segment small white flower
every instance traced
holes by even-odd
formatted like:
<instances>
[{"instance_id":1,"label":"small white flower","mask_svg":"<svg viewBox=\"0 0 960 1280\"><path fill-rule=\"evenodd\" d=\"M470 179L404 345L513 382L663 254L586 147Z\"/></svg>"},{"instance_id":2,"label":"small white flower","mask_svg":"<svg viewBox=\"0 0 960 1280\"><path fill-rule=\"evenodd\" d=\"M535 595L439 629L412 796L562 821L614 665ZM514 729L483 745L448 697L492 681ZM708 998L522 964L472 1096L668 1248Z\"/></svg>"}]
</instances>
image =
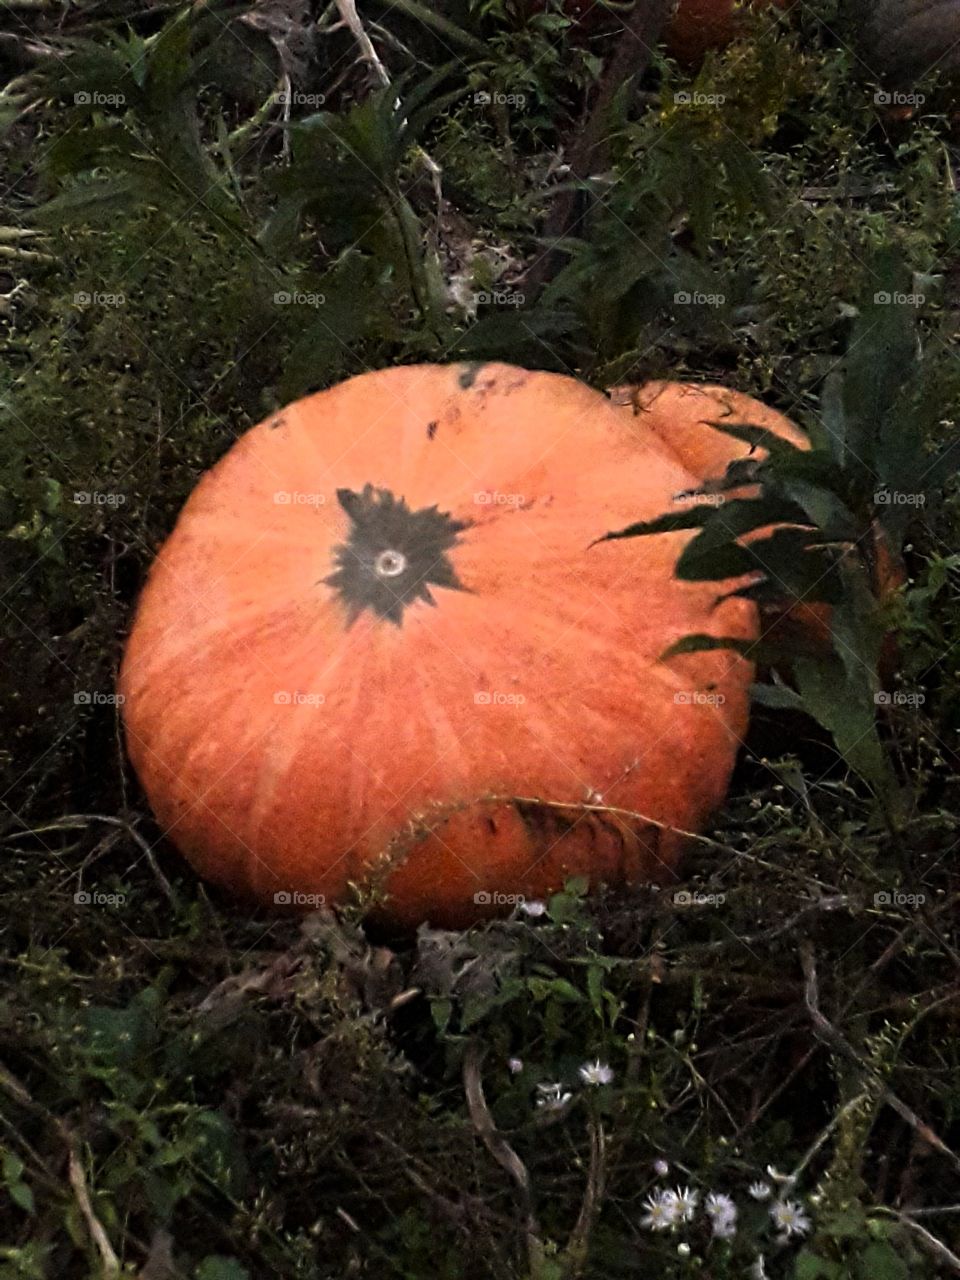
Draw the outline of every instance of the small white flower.
<instances>
[{"instance_id":1,"label":"small white flower","mask_svg":"<svg viewBox=\"0 0 960 1280\"><path fill-rule=\"evenodd\" d=\"M677 1209L675 1197L671 1191L658 1191L649 1195L643 1207L647 1210L646 1216L642 1219L641 1225L651 1230L658 1231L667 1229L675 1225L677 1218Z\"/></svg>"},{"instance_id":2,"label":"small white flower","mask_svg":"<svg viewBox=\"0 0 960 1280\"><path fill-rule=\"evenodd\" d=\"M653 1167L654 1171L658 1177L664 1177L668 1174L670 1166L666 1160L662 1158L658 1158L653 1163Z\"/></svg>"},{"instance_id":3,"label":"small white flower","mask_svg":"<svg viewBox=\"0 0 960 1280\"><path fill-rule=\"evenodd\" d=\"M699 1199L699 1193L688 1187L678 1188L672 1193L679 1221L689 1221L693 1218Z\"/></svg>"},{"instance_id":4,"label":"small white flower","mask_svg":"<svg viewBox=\"0 0 960 1280\"><path fill-rule=\"evenodd\" d=\"M520 1058L514 1057L508 1058L507 1065L511 1074L517 1074L523 1070L523 1062Z\"/></svg>"},{"instance_id":5,"label":"small white flower","mask_svg":"<svg viewBox=\"0 0 960 1280\"><path fill-rule=\"evenodd\" d=\"M520 905L520 911L531 917L538 918L546 914L547 910L546 904L540 900L523 901Z\"/></svg>"},{"instance_id":6,"label":"small white flower","mask_svg":"<svg viewBox=\"0 0 960 1280\"><path fill-rule=\"evenodd\" d=\"M771 1187L766 1182L758 1181L751 1184L748 1189L748 1193L754 1200L761 1201L768 1199L772 1195Z\"/></svg>"},{"instance_id":7,"label":"small white flower","mask_svg":"<svg viewBox=\"0 0 960 1280\"><path fill-rule=\"evenodd\" d=\"M793 1235L803 1236L810 1230L811 1223L799 1202L791 1200L779 1200L771 1206L769 1211L772 1219L777 1228L788 1238Z\"/></svg>"},{"instance_id":8,"label":"small white flower","mask_svg":"<svg viewBox=\"0 0 960 1280\"><path fill-rule=\"evenodd\" d=\"M715 1238L730 1239L736 1234L737 1207L728 1195L721 1193L710 1193L705 1200L705 1211L711 1221L712 1233Z\"/></svg>"},{"instance_id":9,"label":"small white flower","mask_svg":"<svg viewBox=\"0 0 960 1280\"><path fill-rule=\"evenodd\" d=\"M579 1073L585 1084L595 1086L610 1084L613 1080L614 1074L613 1069L598 1059L593 1063L586 1063L579 1068Z\"/></svg>"},{"instance_id":10,"label":"small white flower","mask_svg":"<svg viewBox=\"0 0 960 1280\"><path fill-rule=\"evenodd\" d=\"M690 1246L686 1242L681 1242L677 1247L677 1252L680 1257L685 1258L689 1257L691 1252Z\"/></svg>"},{"instance_id":11,"label":"small white flower","mask_svg":"<svg viewBox=\"0 0 960 1280\"><path fill-rule=\"evenodd\" d=\"M537 1107L553 1110L561 1109L572 1097L572 1093L565 1091L562 1083L553 1083L549 1084L538 1084L537 1089L539 1096L536 1103Z\"/></svg>"}]
</instances>

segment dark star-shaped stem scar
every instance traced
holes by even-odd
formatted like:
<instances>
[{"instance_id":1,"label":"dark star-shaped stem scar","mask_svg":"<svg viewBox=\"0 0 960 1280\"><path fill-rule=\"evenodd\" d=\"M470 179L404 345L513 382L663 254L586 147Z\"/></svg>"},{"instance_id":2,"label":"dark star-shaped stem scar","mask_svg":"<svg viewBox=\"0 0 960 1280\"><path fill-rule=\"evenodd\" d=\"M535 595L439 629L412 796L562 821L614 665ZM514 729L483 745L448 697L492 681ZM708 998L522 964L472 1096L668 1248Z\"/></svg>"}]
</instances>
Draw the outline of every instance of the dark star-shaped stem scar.
<instances>
[{"instance_id":1,"label":"dark star-shaped stem scar","mask_svg":"<svg viewBox=\"0 0 960 1280\"><path fill-rule=\"evenodd\" d=\"M335 589L348 611L348 626L352 626L365 607L400 627L405 608L419 600L436 607L429 585L465 591L446 553L460 541L459 536L471 523L455 520L435 506L412 511L403 497L398 499L391 491L367 484L360 493L345 488L337 489L338 501L351 520L348 539L334 548L335 571L321 581Z\"/></svg>"}]
</instances>

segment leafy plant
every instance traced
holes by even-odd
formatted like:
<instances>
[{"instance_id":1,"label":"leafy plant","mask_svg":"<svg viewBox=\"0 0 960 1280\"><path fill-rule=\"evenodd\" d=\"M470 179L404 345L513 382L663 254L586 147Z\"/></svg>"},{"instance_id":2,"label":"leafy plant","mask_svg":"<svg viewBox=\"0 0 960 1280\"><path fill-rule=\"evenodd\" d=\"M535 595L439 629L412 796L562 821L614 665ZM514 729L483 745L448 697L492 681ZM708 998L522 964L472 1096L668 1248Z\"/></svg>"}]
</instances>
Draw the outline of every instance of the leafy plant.
<instances>
[{"instance_id":1,"label":"leafy plant","mask_svg":"<svg viewBox=\"0 0 960 1280\"><path fill-rule=\"evenodd\" d=\"M822 655L782 652L759 643L689 636L670 652L690 652L703 647L730 646L754 659L788 663L789 677L754 687L757 700L772 707L805 711L830 732L846 762L873 786L892 812L895 780L876 726L876 706L884 701L879 667L886 625L882 604L903 578L900 555L911 512L938 494L955 469L960 450L953 439L935 449L946 386L922 346L915 319L911 275L897 252L886 248L877 254L851 336L844 372L830 375L824 385L821 423L813 432L811 450L802 450L761 428L719 421L709 424L765 452L765 457L732 464L720 491L736 489L747 479L759 482L758 496L701 504L606 535L609 539L648 536L669 530L698 529L677 561L677 576L690 580L750 579L729 593L765 604L830 605L832 652Z\"/></svg>"}]
</instances>

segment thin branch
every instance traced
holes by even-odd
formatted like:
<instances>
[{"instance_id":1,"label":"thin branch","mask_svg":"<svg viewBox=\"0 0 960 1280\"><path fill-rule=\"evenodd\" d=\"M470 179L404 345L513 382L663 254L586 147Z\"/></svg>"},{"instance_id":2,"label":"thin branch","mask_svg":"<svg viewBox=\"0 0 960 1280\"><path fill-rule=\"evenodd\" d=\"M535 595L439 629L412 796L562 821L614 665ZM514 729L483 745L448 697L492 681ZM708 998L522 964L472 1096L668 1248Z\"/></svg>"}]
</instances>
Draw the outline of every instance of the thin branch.
<instances>
[{"instance_id":1,"label":"thin branch","mask_svg":"<svg viewBox=\"0 0 960 1280\"><path fill-rule=\"evenodd\" d=\"M360 49L364 59L374 72L381 86L385 88L391 84L389 75L364 27L357 11L355 0L336 0L336 5L343 21L349 28Z\"/></svg>"},{"instance_id":2,"label":"thin branch","mask_svg":"<svg viewBox=\"0 0 960 1280\"><path fill-rule=\"evenodd\" d=\"M816 1034L824 1043L853 1062L860 1072L879 1090L880 1096L914 1131L918 1137L941 1154L960 1172L960 1159L920 1117L890 1089L876 1070L865 1062L849 1042L820 1010L816 963L813 945L808 939L801 943L800 952L805 981L805 1002Z\"/></svg>"},{"instance_id":3,"label":"thin branch","mask_svg":"<svg viewBox=\"0 0 960 1280\"><path fill-rule=\"evenodd\" d=\"M468 1111L475 1130L492 1156L508 1173L516 1185L521 1203L531 1276L535 1277L542 1271L543 1251L538 1224L533 1210L530 1177L525 1165L515 1151L497 1129L485 1098L480 1067L483 1051L478 1042L472 1039L466 1048L463 1065L463 1079Z\"/></svg>"},{"instance_id":4,"label":"thin branch","mask_svg":"<svg viewBox=\"0 0 960 1280\"><path fill-rule=\"evenodd\" d=\"M950 1267L955 1274L960 1274L960 1258L955 1254L941 1241L923 1226L910 1214L883 1205L880 1211L893 1217L905 1227L914 1233L931 1254L935 1256L939 1262Z\"/></svg>"},{"instance_id":5,"label":"thin branch","mask_svg":"<svg viewBox=\"0 0 960 1280\"><path fill-rule=\"evenodd\" d=\"M92 822L101 822L125 830L142 851L165 895L175 909L180 909L176 893L157 863L151 846L129 821L114 816L92 813L65 815L53 823L40 827L14 833L7 837L8 842L53 831L74 829L87 826Z\"/></svg>"}]
</instances>

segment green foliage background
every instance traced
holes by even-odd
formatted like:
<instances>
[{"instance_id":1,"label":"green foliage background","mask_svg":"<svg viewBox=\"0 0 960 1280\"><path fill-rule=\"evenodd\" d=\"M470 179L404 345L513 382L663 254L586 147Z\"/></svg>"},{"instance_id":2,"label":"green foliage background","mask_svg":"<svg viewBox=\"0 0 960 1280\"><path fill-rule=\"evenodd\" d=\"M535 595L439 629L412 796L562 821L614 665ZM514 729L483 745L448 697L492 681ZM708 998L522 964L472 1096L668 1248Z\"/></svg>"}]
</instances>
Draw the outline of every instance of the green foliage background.
<instances>
[{"instance_id":1,"label":"green foliage background","mask_svg":"<svg viewBox=\"0 0 960 1280\"><path fill-rule=\"evenodd\" d=\"M894 91L865 60L856 24L831 0L806 4L690 72L659 56L632 96L624 85L605 124L606 166L579 186L579 219L543 292L524 288L574 135L616 38L616 27L584 34L558 8L460 1L432 10L410 2L365 12L392 82L379 87L327 10L223 4L141 11L130 5L19 8L12 41L0 46L4 225L0 230L0 558L4 663L0 684L5 923L0 996L0 1152L7 1199L0 1210L0 1278L100 1276L112 1266L90 1225L99 1223L124 1275L240 1280L245 1277L728 1276L748 1274L759 1218L730 1250L693 1235L689 1254L639 1226L659 1155L681 1183L740 1193L770 1165L805 1169L797 1188L820 1195L811 1239L766 1252L769 1276L868 1280L955 1273L902 1212L957 1203L957 1161L927 1145L884 1088L957 1150L957 934L958 526L950 447L957 435L960 213L955 92L934 77L897 88L926 99L907 119L876 97ZM540 925L517 919L466 935L369 940L354 922L276 923L209 896L157 837L124 760L112 690L125 629L147 567L197 478L243 431L283 403L369 367L457 359L501 359L574 374L600 387L658 377L724 382L762 397L822 437L840 400L852 422L871 400L890 440L913 442L889 482L939 456L942 476L918 522L887 511L910 581L882 606L844 584L847 652L866 652L881 628L898 634L898 687L926 698L876 719L871 688L847 690L840 667L767 695L728 808L690 866L690 890L725 894L724 913L680 907L649 891L587 903L573 885ZM464 1073L476 1049L494 1121L529 1166L538 1236L532 1247L513 1183L479 1138L465 1102ZM882 347L870 307L890 251L904 289L925 299ZM534 1086L549 1079L571 1083L572 1107L557 1118L536 1112ZM814 1034L808 987L813 954L826 1016L850 1051ZM610 1090L576 1089L577 1065L598 1055L617 1071ZM956 1216L916 1219L957 1254ZM605 1187L577 1235L605 1133ZM861 532L873 515L867 485L853 504ZM114 901L83 909L73 895L94 888ZM875 803L889 785L905 797L895 813Z\"/></svg>"}]
</instances>

